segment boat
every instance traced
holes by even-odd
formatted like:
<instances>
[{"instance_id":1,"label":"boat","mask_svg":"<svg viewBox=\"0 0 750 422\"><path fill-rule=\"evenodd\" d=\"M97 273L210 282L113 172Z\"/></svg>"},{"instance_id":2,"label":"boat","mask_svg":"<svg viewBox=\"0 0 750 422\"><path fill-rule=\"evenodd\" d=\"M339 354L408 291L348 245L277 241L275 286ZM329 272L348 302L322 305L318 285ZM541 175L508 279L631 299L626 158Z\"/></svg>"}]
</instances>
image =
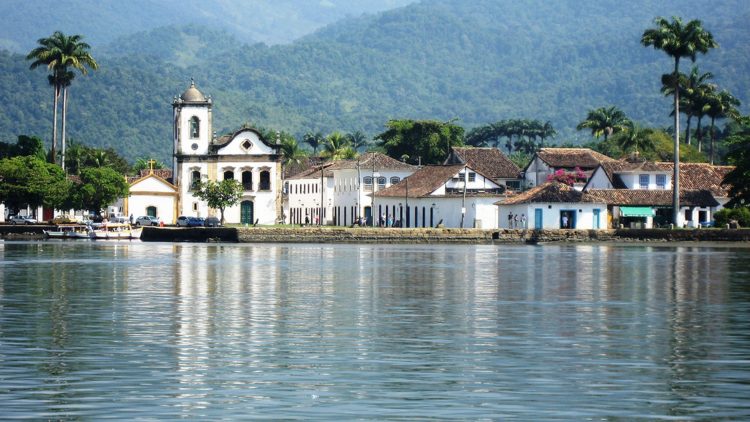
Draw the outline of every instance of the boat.
<instances>
[{"instance_id":1,"label":"boat","mask_svg":"<svg viewBox=\"0 0 750 422\"><path fill-rule=\"evenodd\" d=\"M53 230L43 230L44 235L48 238L53 239L90 239L92 230L89 226L82 224L57 224Z\"/></svg>"},{"instance_id":2,"label":"boat","mask_svg":"<svg viewBox=\"0 0 750 422\"><path fill-rule=\"evenodd\" d=\"M139 239L143 228L134 228L128 223L103 223L93 229L91 233L91 238L104 240L105 239Z\"/></svg>"}]
</instances>

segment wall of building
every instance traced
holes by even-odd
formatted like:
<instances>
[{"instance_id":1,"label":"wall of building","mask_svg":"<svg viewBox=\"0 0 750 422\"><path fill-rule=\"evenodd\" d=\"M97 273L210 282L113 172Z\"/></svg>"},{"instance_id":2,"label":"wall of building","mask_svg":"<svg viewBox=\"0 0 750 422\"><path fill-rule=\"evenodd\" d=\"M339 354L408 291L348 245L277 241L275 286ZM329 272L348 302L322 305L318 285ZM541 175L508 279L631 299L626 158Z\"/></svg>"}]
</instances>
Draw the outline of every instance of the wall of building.
<instances>
[{"instance_id":1,"label":"wall of building","mask_svg":"<svg viewBox=\"0 0 750 422\"><path fill-rule=\"evenodd\" d=\"M540 203L536 204L499 205L500 228L527 228L532 229L536 228L536 220L537 210L541 210L542 216L542 229L562 229L562 216L564 211L568 218L569 228L585 230L599 230L607 228L609 219L606 204L572 203ZM526 227L520 226L514 220L508 221L508 214L521 216L526 215ZM595 210L599 210L598 228L595 220Z\"/></svg>"}]
</instances>

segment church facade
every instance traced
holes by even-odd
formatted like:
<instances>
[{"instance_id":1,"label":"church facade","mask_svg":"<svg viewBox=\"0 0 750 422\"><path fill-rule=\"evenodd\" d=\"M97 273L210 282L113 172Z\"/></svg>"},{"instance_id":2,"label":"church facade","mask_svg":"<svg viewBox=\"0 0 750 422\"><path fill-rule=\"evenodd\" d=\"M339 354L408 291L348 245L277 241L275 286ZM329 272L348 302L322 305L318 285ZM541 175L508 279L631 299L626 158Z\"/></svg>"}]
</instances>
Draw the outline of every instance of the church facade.
<instances>
[{"instance_id":1,"label":"church facade","mask_svg":"<svg viewBox=\"0 0 750 422\"><path fill-rule=\"evenodd\" d=\"M274 224L281 219L282 211L281 182L281 157L278 145L269 142L255 129L245 127L231 134L216 138L212 128L212 98L203 95L192 81L190 87L181 95L173 99L173 183L178 190L177 215L205 217L210 216L220 217L219 209L210 209L205 202L194 195L196 183L210 181L218 182L228 179L238 180L243 185L243 195L238 204L224 210L225 224Z\"/></svg>"}]
</instances>

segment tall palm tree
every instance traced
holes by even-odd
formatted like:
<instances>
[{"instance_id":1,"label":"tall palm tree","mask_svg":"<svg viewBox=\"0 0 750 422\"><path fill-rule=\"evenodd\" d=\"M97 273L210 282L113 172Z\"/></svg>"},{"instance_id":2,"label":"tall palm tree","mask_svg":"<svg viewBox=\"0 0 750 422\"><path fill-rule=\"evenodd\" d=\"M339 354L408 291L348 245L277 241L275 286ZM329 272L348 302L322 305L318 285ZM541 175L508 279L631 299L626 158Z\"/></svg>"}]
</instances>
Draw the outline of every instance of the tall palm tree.
<instances>
[{"instance_id":1,"label":"tall palm tree","mask_svg":"<svg viewBox=\"0 0 750 422\"><path fill-rule=\"evenodd\" d=\"M546 138L554 137L557 133L553 127L550 121L546 121L542 126L539 134L540 140L540 148L546 147L544 142Z\"/></svg>"},{"instance_id":2,"label":"tall palm tree","mask_svg":"<svg viewBox=\"0 0 750 422\"><path fill-rule=\"evenodd\" d=\"M625 114L618 107L612 106L610 107L603 107L589 111L585 120L581 121L576 128L578 130L590 129L593 136L598 138L603 135L605 143L612 134L627 130L630 121Z\"/></svg>"},{"instance_id":3,"label":"tall palm tree","mask_svg":"<svg viewBox=\"0 0 750 422\"><path fill-rule=\"evenodd\" d=\"M357 151L365 148L369 143L367 136L363 132L359 131L355 131L355 132L347 134L346 137L350 142L352 147Z\"/></svg>"},{"instance_id":4,"label":"tall palm tree","mask_svg":"<svg viewBox=\"0 0 750 422\"><path fill-rule=\"evenodd\" d=\"M90 53L90 45L82 41L82 35L75 35L67 36L60 31L56 31L49 38L42 38L38 40L39 46L32 50L27 56L27 60L34 60L29 68L34 69L42 65L46 65L51 74L48 81L54 86L53 135L52 144L53 158L56 162L57 148L57 112L60 93L63 92L62 117L62 149L65 150L65 135L68 89L74 77L74 73L70 69L77 70L82 74L87 74L89 67L93 70L98 69L98 64ZM60 161L64 168L65 162L64 155Z\"/></svg>"},{"instance_id":5,"label":"tall palm tree","mask_svg":"<svg viewBox=\"0 0 750 422\"><path fill-rule=\"evenodd\" d=\"M324 140L323 135L319 132L316 133L308 132L303 137L304 142L311 146L313 149L313 155L317 155L317 149L323 144Z\"/></svg>"},{"instance_id":6,"label":"tall palm tree","mask_svg":"<svg viewBox=\"0 0 750 422\"><path fill-rule=\"evenodd\" d=\"M681 74L679 78L680 100L680 111L686 115L685 144L691 145L691 130L690 132L692 118L697 116L700 109L694 105L699 99L701 92L709 87L708 81L715 76L710 72L701 73L695 64L688 75ZM669 96L674 95L674 84L668 84L663 86L662 93Z\"/></svg>"},{"instance_id":7,"label":"tall palm tree","mask_svg":"<svg viewBox=\"0 0 750 422\"><path fill-rule=\"evenodd\" d=\"M710 135L710 146L709 151L710 163L714 164L715 125L715 120L729 117L737 119L739 118L740 114L737 108L741 105L740 101L727 91L723 90L711 97L709 101L709 108L705 114L711 118Z\"/></svg>"},{"instance_id":8,"label":"tall palm tree","mask_svg":"<svg viewBox=\"0 0 750 422\"><path fill-rule=\"evenodd\" d=\"M620 134L616 139L617 142L621 149L626 153L632 151L638 154L643 151L653 149L653 142L649 136L650 131L641 127L639 124L631 121L628 125L628 129Z\"/></svg>"},{"instance_id":9,"label":"tall palm tree","mask_svg":"<svg viewBox=\"0 0 750 422\"><path fill-rule=\"evenodd\" d=\"M691 20L685 25L679 17L673 17L671 22L661 16L655 19L656 28L647 29L642 35L641 42L645 47L652 46L657 50L661 50L674 59L674 70L673 74L674 92L674 163L673 186L673 223L677 224L679 217L679 149L680 91L678 87L679 64L682 57L689 57L694 63L698 53L706 54L711 48L719 47L711 33L703 29L701 22L697 20Z\"/></svg>"},{"instance_id":10,"label":"tall palm tree","mask_svg":"<svg viewBox=\"0 0 750 422\"><path fill-rule=\"evenodd\" d=\"M701 152L703 144L703 137L702 120L706 115L707 111L709 110L711 99L715 96L717 87L713 84L703 84L695 88L691 94L690 105L693 114L697 117L697 121L695 135L698 151Z\"/></svg>"}]
</instances>

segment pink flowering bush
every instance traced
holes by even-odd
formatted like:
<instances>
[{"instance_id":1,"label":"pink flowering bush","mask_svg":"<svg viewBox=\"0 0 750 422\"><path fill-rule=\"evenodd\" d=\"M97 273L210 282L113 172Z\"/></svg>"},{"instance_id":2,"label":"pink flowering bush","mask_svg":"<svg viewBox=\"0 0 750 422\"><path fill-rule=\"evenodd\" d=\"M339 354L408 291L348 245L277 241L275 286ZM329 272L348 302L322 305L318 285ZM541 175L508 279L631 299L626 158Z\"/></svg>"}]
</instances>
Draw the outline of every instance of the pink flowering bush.
<instances>
[{"instance_id":1,"label":"pink flowering bush","mask_svg":"<svg viewBox=\"0 0 750 422\"><path fill-rule=\"evenodd\" d=\"M576 167L573 172L567 172L563 169L559 169L552 174L547 176L547 181L556 181L567 185L572 186L577 182L586 180L586 176L584 172L578 167Z\"/></svg>"}]
</instances>

